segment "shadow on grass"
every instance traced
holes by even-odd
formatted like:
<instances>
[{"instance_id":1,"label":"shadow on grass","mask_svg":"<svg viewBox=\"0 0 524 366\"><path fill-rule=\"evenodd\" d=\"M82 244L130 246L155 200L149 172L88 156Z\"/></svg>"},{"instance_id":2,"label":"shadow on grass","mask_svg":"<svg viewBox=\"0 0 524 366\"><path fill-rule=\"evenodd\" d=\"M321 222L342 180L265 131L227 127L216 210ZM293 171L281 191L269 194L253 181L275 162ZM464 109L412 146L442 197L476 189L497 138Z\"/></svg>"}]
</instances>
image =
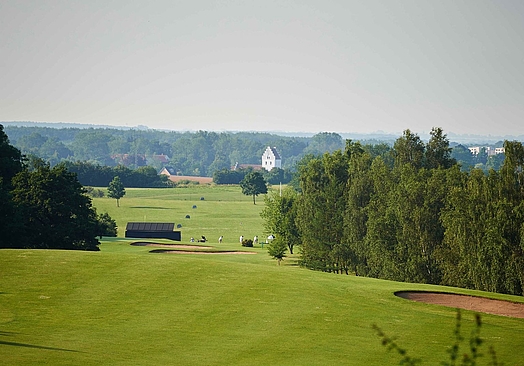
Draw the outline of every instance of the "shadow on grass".
<instances>
[{"instance_id":1,"label":"shadow on grass","mask_svg":"<svg viewBox=\"0 0 524 366\"><path fill-rule=\"evenodd\" d=\"M82 353L84 352L74 350L59 348L42 346L27 344L15 342L11 342L5 341L0 340L0 345L4 345L11 346L20 347L31 348L47 350L60 351L69 352Z\"/></svg>"},{"instance_id":2,"label":"shadow on grass","mask_svg":"<svg viewBox=\"0 0 524 366\"><path fill-rule=\"evenodd\" d=\"M23 343L0 340L0 346L3 345L18 347L31 348L47 350L59 351L70 352L79 353L83 353L85 352L75 350L60 348L51 347L35 345ZM0 330L0 336L7 337L13 336L19 334L19 333L4 331Z\"/></svg>"}]
</instances>

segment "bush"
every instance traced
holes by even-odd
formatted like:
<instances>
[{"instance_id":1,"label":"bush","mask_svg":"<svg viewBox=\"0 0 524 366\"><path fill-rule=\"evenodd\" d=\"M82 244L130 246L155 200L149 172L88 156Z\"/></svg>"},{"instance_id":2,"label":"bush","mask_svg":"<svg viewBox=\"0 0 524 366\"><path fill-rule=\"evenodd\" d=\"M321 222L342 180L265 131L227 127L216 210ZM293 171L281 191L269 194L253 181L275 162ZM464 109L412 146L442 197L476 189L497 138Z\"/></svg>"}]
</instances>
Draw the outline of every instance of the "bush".
<instances>
[{"instance_id":1,"label":"bush","mask_svg":"<svg viewBox=\"0 0 524 366\"><path fill-rule=\"evenodd\" d=\"M88 195L94 198L101 198L105 196L105 194L103 190L97 188L89 187L84 187Z\"/></svg>"},{"instance_id":2,"label":"bush","mask_svg":"<svg viewBox=\"0 0 524 366\"><path fill-rule=\"evenodd\" d=\"M245 247L253 247L253 240L249 239L244 239L242 242L242 246Z\"/></svg>"}]
</instances>

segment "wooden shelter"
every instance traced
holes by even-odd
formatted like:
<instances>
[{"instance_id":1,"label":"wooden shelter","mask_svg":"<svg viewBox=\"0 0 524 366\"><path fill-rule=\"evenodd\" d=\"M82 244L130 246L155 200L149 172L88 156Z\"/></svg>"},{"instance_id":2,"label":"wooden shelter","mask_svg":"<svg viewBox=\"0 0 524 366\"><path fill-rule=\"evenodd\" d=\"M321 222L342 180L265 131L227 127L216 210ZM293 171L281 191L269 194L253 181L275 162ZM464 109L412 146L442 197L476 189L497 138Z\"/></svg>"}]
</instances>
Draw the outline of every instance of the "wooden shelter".
<instances>
[{"instance_id":1,"label":"wooden shelter","mask_svg":"<svg viewBox=\"0 0 524 366\"><path fill-rule=\"evenodd\" d=\"M127 238L149 238L168 239L177 241L181 241L181 231L174 231L175 223L163 223L141 222L129 222L126 227L125 236Z\"/></svg>"}]
</instances>

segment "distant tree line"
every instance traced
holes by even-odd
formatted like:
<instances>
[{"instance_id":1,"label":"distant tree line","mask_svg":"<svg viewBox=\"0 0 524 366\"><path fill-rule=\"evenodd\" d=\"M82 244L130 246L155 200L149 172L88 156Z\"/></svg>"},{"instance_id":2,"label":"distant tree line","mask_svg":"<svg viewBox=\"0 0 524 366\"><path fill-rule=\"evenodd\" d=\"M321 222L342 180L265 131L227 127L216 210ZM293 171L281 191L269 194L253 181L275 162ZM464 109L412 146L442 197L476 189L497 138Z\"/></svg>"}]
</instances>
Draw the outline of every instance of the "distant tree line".
<instances>
[{"instance_id":1,"label":"distant tree line","mask_svg":"<svg viewBox=\"0 0 524 366\"><path fill-rule=\"evenodd\" d=\"M172 166L180 175L211 176L218 171L228 170L237 163L244 164L260 164L260 158L267 146L275 146L283 158L282 169L290 173L295 171L296 164L308 155L317 156L344 148L344 141L338 133L321 132L311 137L278 136L274 134L259 132L218 133L205 131L185 132L150 130L131 130L100 128L72 128L28 127L7 126L5 130L12 144L27 156L34 155L46 160L53 166L64 161L84 161L97 165L114 167L120 164L132 169L147 165L159 170L166 165ZM489 156L485 150L475 156L464 145L454 145L451 155L461 163L462 169L468 171L474 168L480 168L486 172L490 169L499 170L505 155ZM394 139L387 141L361 141L362 144L384 145L393 146ZM162 154L166 155L171 159L167 164L157 158Z\"/></svg>"},{"instance_id":2,"label":"distant tree line","mask_svg":"<svg viewBox=\"0 0 524 366\"><path fill-rule=\"evenodd\" d=\"M145 188L158 188L172 186L166 175L158 175L156 169L150 166L139 167L134 170L122 165L112 167L100 165L95 163L80 161L72 162L66 161L60 164L76 175L79 181L83 186L106 187L115 177L119 177L122 183L125 187L134 188L138 187Z\"/></svg>"},{"instance_id":3,"label":"distant tree line","mask_svg":"<svg viewBox=\"0 0 524 366\"><path fill-rule=\"evenodd\" d=\"M105 213L98 215L84 189L74 173L69 172L62 163L52 167L41 159L25 160L20 151L11 145L2 125L0 125L0 248L35 248L60 249L98 250L99 242L96 237L107 236L116 236L116 223Z\"/></svg>"},{"instance_id":4,"label":"distant tree line","mask_svg":"<svg viewBox=\"0 0 524 366\"><path fill-rule=\"evenodd\" d=\"M224 169L217 171L213 174L213 182L216 184L239 184L244 178L249 173L253 172L253 168L247 168L243 169L239 169L235 170L228 169ZM283 184L287 184L293 179L293 175L290 171L279 168L274 168L270 171L263 169L259 172L263 177L267 183L274 185L282 183Z\"/></svg>"},{"instance_id":5,"label":"distant tree line","mask_svg":"<svg viewBox=\"0 0 524 366\"><path fill-rule=\"evenodd\" d=\"M266 229L292 244L301 243L301 264L309 268L336 273L348 273L391 280L448 285L504 293L523 295L524 283L524 151L521 142L505 141L506 156L500 171L491 170L486 174L481 168L463 171L452 156L448 139L441 129L435 127L428 142L424 144L419 137L407 129L391 149L378 149L348 140L344 149L309 159L299 170L301 194L291 193L281 197L267 197L265 213Z\"/></svg>"}]
</instances>

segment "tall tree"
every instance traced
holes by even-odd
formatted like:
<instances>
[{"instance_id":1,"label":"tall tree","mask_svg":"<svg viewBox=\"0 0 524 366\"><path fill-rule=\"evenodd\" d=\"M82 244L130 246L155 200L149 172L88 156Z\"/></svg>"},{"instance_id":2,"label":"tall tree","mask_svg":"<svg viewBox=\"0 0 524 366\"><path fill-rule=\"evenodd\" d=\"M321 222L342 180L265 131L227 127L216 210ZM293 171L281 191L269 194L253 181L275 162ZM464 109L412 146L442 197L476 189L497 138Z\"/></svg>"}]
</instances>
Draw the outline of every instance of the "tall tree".
<instances>
[{"instance_id":1,"label":"tall tree","mask_svg":"<svg viewBox=\"0 0 524 366\"><path fill-rule=\"evenodd\" d=\"M452 150L449 146L449 141L447 137L443 132L442 128L433 128L430 133L431 137L426 145L425 158L425 164L427 169L442 168L448 169L457 162L451 156L451 152Z\"/></svg>"},{"instance_id":2,"label":"tall tree","mask_svg":"<svg viewBox=\"0 0 524 366\"><path fill-rule=\"evenodd\" d=\"M294 246L299 244L301 240L299 231L295 221L296 217L296 204L297 194L290 186L282 192L282 195L274 193L264 196L265 206L260 214L264 221L265 230L267 234L275 235L279 241L286 244L292 255Z\"/></svg>"},{"instance_id":3,"label":"tall tree","mask_svg":"<svg viewBox=\"0 0 524 366\"><path fill-rule=\"evenodd\" d=\"M13 202L21 213L24 232L17 244L19 247L34 248L54 248L67 249L98 250L99 243L96 239L99 226L95 209L92 206L91 201L78 181L75 174L68 172L64 166L60 165L50 168L49 164L42 163L34 167L33 171L25 170L16 175L13 181Z\"/></svg>"},{"instance_id":4,"label":"tall tree","mask_svg":"<svg viewBox=\"0 0 524 366\"><path fill-rule=\"evenodd\" d=\"M298 200L297 211L297 222L302 238L302 258L303 264L309 267L339 273L347 273L349 263L348 246L343 240L344 213L346 206L346 192L348 177L348 164L349 150L344 151L338 150L331 154L326 153L322 158L313 159L309 161L306 168L302 170L301 181L302 194Z\"/></svg>"},{"instance_id":5,"label":"tall tree","mask_svg":"<svg viewBox=\"0 0 524 366\"><path fill-rule=\"evenodd\" d=\"M117 207L119 207L119 202L120 198L124 197L126 193L125 188L121 180L118 176L115 176L111 182L109 183L108 190L108 197L116 199Z\"/></svg>"},{"instance_id":6,"label":"tall tree","mask_svg":"<svg viewBox=\"0 0 524 366\"><path fill-rule=\"evenodd\" d=\"M23 163L21 151L16 148L10 144L9 139L7 135L4 131L4 127L0 123L0 177L2 180L1 184L5 186L10 186L11 180L18 172L22 171L23 167Z\"/></svg>"},{"instance_id":7,"label":"tall tree","mask_svg":"<svg viewBox=\"0 0 524 366\"><path fill-rule=\"evenodd\" d=\"M424 158L425 148L424 144L418 135L414 134L408 129L404 131L404 132L402 137L398 138L395 142L394 146L395 166L401 166L405 164L411 164L416 170L422 167L424 163Z\"/></svg>"},{"instance_id":8,"label":"tall tree","mask_svg":"<svg viewBox=\"0 0 524 366\"><path fill-rule=\"evenodd\" d=\"M360 273L365 272L358 269L366 265L367 249L364 242L367 232L367 225L369 205L373 191L373 185L370 176L370 168L372 161L370 154L364 151L358 142L356 143L350 158L349 169L347 203L345 212L344 225L344 241L347 242L350 249L351 261L351 269L356 273Z\"/></svg>"},{"instance_id":9,"label":"tall tree","mask_svg":"<svg viewBox=\"0 0 524 366\"><path fill-rule=\"evenodd\" d=\"M240 183L240 186L244 195L251 195L253 198L253 203L256 204L256 197L260 194L266 194L268 191L267 184L264 178L261 173L255 171L248 173Z\"/></svg>"}]
</instances>

